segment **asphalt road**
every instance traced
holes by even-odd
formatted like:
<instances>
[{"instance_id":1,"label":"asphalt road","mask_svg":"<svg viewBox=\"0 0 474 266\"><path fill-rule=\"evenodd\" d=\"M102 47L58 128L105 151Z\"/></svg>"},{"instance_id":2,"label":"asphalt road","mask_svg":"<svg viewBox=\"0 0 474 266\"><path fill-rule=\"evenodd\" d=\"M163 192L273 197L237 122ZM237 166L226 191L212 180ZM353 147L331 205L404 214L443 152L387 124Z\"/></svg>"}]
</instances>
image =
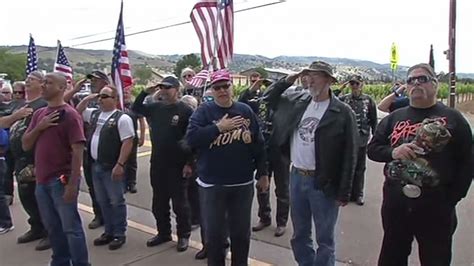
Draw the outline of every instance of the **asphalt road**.
<instances>
[{"instance_id":1,"label":"asphalt road","mask_svg":"<svg viewBox=\"0 0 474 266\"><path fill-rule=\"evenodd\" d=\"M345 207L341 208L337 228L337 243L336 256L338 261L353 265L366 265L371 266L376 264L383 234L381 223L380 211L382 199L382 186L383 182L382 169L383 165L367 160L365 195L366 204L362 206L351 204ZM454 237L453 254L453 266L474 266L474 227L471 223L474 219L474 189L470 189L468 196L457 206L457 211L459 223ZM127 194L127 203L138 208L150 210L152 195L149 176L149 157L151 144L147 141L144 147L140 147L138 162L138 194ZM273 236L275 224L258 233L252 233L252 239L274 245L276 250L283 248L290 249L290 240L292 232L291 220L287 232L284 236L277 238ZM413 253L410 259L410 265L419 265L416 243L414 243ZM253 224L257 223L257 202L254 198L253 210ZM272 206L276 206L276 200L273 192L271 198ZM195 230L193 234L198 234L199 230Z\"/></svg>"}]
</instances>

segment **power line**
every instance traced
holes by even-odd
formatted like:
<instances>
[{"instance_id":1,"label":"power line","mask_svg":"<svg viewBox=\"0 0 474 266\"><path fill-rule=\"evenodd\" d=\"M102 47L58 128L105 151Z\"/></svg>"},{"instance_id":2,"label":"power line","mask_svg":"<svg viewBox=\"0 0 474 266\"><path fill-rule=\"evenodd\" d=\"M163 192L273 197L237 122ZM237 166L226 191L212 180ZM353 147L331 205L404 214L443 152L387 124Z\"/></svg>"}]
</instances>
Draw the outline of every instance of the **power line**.
<instances>
[{"instance_id":1,"label":"power line","mask_svg":"<svg viewBox=\"0 0 474 266\"><path fill-rule=\"evenodd\" d=\"M165 29L183 25L191 23L191 21L184 21L186 22L182 22L169 25L150 29L140 31L124 35L127 37L151 32ZM238 13L269 6L277 4L283 3L287 0L281 0L274 2L260 5L239 10L238 10L233 13ZM113 40L116 38L114 37L109 37L111 38L106 38L98 40L92 41L87 42L74 45L71 45L71 47L76 47L90 44Z\"/></svg>"}]
</instances>

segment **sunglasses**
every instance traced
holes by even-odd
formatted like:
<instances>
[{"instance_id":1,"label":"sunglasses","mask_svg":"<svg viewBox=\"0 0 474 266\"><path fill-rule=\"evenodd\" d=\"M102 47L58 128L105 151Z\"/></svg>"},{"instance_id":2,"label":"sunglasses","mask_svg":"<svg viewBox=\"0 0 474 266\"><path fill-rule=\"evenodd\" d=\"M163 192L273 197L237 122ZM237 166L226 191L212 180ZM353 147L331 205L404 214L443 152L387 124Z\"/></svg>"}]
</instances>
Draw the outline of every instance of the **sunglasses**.
<instances>
[{"instance_id":1,"label":"sunglasses","mask_svg":"<svg viewBox=\"0 0 474 266\"><path fill-rule=\"evenodd\" d=\"M224 89L226 90L230 88L231 84L222 84L224 85L217 86L213 86L212 89L216 91L221 90L219 89Z\"/></svg>"},{"instance_id":2,"label":"sunglasses","mask_svg":"<svg viewBox=\"0 0 474 266\"><path fill-rule=\"evenodd\" d=\"M358 85L361 83L357 81L350 81L349 84L352 85Z\"/></svg>"},{"instance_id":3,"label":"sunglasses","mask_svg":"<svg viewBox=\"0 0 474 266\"><path fill-rule=\"evenodd\" d=\"M416 80L419 84L423 84L429 82L433 80L431 77L425 75L421 75L421 76L408 77L407 81L405 82L410 85L411 85L415 84Z\"/></svg>"},{"instance_id":4,"label":"sunglasses","mask_svg":"<svg viewBox=\"0 0 474 266\"><path fill-rule=\"evenodd\" d=\"M195 75L189 74L185 75L183 75L182 78L185 78L192 77Z\"/></svg>"},{"instance_id":5,"label":"sunglasses","mask_svg":"<svg viewBox=\"0 0 474 266\"><path fill-rule=\"evenodd\" d=\"M172 86L162 85L157 86L161 89L163 89L167 90L173 88Z\"/></svg>"},{"instance_id":6,"label":"sunglasses","mask_svg":"<svg viewBox=\"0 0 474 266\"><path fill-rule=\"evenodd\" d=\"M202 98L203 102L210 102L214 100L214 97L212 96L205 96Z\"/></svg>"},{"instance_id":7,"label":"sunglasses","mask_svg":"<svg viewBox=\"0 0 474 266\"><path fill-rule=\"evenodd\" d=\"M105 94L99 94L99 96L97 96L101 99L114 98L115 98L115 97Z\"/></svg>"},{"instance_id":8,"label":"sunglasses","mask_svg":"<svg viewBox=\"0 0 474 266\"><path fill-rule=\"evenodd\" d=\"M25 94L25 91L15 91L12 93L17 94L23 94L21 95Z\"/></svg>"},{"instance_id":9,"label":"sunglasses","mask_svg":"<svg viewBox=\"0 0 474 266\"><path fill-rule=\"evenodd\" d=\"M3 91L0 93L5 94L11 94L11 92L7 91Z\"/></svg>"}]
</instances>

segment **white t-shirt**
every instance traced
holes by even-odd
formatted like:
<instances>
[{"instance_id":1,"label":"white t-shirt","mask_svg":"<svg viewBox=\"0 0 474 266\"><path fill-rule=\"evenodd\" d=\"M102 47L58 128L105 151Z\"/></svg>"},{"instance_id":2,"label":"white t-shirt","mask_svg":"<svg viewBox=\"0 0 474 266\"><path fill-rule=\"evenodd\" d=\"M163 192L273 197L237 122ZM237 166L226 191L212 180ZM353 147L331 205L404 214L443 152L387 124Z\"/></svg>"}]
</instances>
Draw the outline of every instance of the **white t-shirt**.
<instances>
[{"instance_id":1,"label":"white t-shirt","mask_svg":"<svg viewBox=\"0 0 474 266\"><path fill-rule=\"evenodd\" d=\"M291 144L291 161L295 167L307 170L315 170L315 139L315 131L321 119L328 108L330 99L320 102L311 101L307 108L292 137Z\"/></svg>"},{"instance_id":2,"label":"white t-shirt","mask_svg":"<svg viewBox=\"0 0 474 266\"><path fill-rule=\"evenodd\" d=\"M93 134L91 141L91 155L94 160L97 160L98 156L98 148L100 139L100 133L102 128L104 124L110 117L113 114L119 110L112 110L114 111L104 112L100 113L97 121L97 125ZM121 141L123 141L134 136L135 135L133 123L131 117L124 113L119 119L118 124L117 124L120 137ZM95 108L86 108L82 114L84 122L90 123L91 118L93 111L98 110Z\"/></svg>"}]
</instances>

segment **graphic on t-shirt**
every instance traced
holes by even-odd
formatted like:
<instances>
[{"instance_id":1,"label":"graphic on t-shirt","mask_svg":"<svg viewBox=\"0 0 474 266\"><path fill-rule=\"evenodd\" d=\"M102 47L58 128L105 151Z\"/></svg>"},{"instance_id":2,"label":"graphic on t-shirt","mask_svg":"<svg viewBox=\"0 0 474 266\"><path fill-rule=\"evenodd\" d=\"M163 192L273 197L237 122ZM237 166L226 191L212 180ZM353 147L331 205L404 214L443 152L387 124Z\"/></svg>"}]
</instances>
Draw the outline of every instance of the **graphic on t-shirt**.
<instances>
[{"instance_id":1,"label":"graphic on t-shirt","mask_svg":"<svg viewBox=\"0 0 474 266\"><path fill-rule=\"evenodd\" d=\"M314 133L320 121L318 118L314 117L308 117L303 119L299 125L298 130L298 135L302 141L309 143L313 143L314 141Z\"/></svg>"},{"instance_id":2,"label":"graphic on t-shirt","mask_svg":"<svg viewBox=\"0 0 474 266\"><path fill-rule=\"evenodd\" d=\"M440 181L438 173L433 169L429 162L425 157L431 153L441 151L451 139L451 135L449 131L446 127L447 122L445 117L441 118L427 119L420 123L412 124L409 121L400 121L395 124L391 137L391 143L392 147L398 146L404 143L410 143L414 144L419 148L414 152L418 154L417 159L409 160L395 160L387 164L386 177L399 180L405 186L403 191L405 195L411 198L416 198L421 195L421 191L420 187L426 186L431 187L437 186Z\"/></svg>"}]
</instances>

